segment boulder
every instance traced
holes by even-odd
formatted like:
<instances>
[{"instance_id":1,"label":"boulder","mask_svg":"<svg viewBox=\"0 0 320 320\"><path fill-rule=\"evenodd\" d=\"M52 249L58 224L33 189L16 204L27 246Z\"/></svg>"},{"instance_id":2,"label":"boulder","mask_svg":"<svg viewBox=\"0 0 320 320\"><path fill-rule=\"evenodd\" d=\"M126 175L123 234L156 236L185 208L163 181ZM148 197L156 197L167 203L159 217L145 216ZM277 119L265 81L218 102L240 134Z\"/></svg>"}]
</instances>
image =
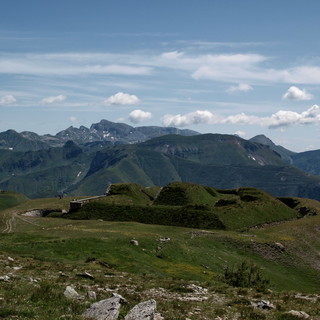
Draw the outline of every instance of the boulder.
<instances>
[{"instance_id":1,"label":"boulder","mask_svg":"<svg viewBox=\"0 0 320 320\"><path fill-rule=\"evenodd\" d=\"M81 296L76 292L77 291L70 286L67 286L64 292L64 296L68 299L77 299Z\"/></svg>"},{"instance_id":2,"label":"boulder","mask_svg":"<svg viewBox=\"0 0 320 320\"><path fill-rule=\"evenodd\" d=\"M146 320L163 319L160 314L159 315L156 311L156 301L152 299L138 304L130 310L128 314L126 315L125 320Z\"/></svg>"},{"instance_id":3,"label":"boulder","mask_svg":"<svg viewBox=\"0 0 320 320\"><path fill-rule=\"evenodd\" d=\"M85 311L82 315L85 319L98 320L114 320L118 319L119 314L121 305L121 299L119 296L115 296L110 298L102 300L91 305L90 308Z\"/></svg>"},{"instance_id":4,"label":"boulder","mask_svg":"<svg viewBox=\"0 0 320 320\"><path fill-rule=\"evenodd\" d=\"M112 293L112 297L116 297L120 299L120 304L126 304L127 302L127 300L121 295L117 293Z\"/></svg>"},{"instance_id":5,"label":"boulder","mask_svg":"<svg viewBox=\"0 0 320 320\"><path fill-rule=\"evenodd\" d=\"M298 318L305 319L309 319L310 317L306 312L302 311L291 310L287 312L284 314L289 314L294 316Z\"/></svg>"}]
</instances>

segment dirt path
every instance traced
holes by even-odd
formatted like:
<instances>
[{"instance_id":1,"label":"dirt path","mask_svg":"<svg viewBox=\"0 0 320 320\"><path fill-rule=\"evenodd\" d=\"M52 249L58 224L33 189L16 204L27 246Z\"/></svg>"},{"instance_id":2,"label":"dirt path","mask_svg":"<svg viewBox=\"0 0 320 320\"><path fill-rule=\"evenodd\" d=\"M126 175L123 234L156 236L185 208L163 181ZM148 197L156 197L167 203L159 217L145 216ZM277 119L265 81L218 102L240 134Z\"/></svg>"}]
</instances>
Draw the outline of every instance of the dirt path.
<instances>
[{"instance_id":1,"label":"dirt path","mask_svg":"<svg viewBox=\"0 0 320 320\"><path fill-rule=\"evenodd\" d=\"M16 225L16 212L12 212L14 213L9 213L5 216L3 218L5 221L5 228L0 232L5 233L11 233L15 227Z\"/></svg>"},{"instance_id":2,"label":"dirt path","mask_svg":"<svg viewBox=\"0 0 320 320\"><path fill-rule=\"evenodd\" d=\"M16 227L16 223L17 219L18 219L26 223L31 224L36 226L41 227L40 225L31 221L32 217L25 217L27 218L22 217L16 212L11 212L2 217L5 222L5 225L2 231L0 231L0 233L11 233L15 231Z\"/></svg>"}]
</instances>

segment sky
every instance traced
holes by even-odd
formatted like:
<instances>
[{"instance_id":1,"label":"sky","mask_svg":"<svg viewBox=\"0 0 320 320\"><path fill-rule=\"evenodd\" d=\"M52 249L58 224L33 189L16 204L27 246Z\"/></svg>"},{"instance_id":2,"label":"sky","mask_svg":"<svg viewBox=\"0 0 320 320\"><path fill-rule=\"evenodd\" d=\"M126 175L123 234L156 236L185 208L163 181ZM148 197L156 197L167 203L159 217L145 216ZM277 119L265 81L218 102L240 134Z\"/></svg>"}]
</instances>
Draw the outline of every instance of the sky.
<instances>
[{"instance_id":1,"label":"sky","mask_svg":"<svg viewBox=\"0 0 320 320\"><path fill-rule=\"evenodd\" d=\"M203 133L236 134L247 140L258 134L264 134L278 144L297 152L320 149L320 18L320 1L316 0L241 0L57 0L53 1L33 0L0 0L0 132L13 129L19 132L32 131L41 134L54 134L71 126L78 127L82 125L89 127L103 119L138 126L171 126L190 129Z\"/></svg>"}]
</instances>

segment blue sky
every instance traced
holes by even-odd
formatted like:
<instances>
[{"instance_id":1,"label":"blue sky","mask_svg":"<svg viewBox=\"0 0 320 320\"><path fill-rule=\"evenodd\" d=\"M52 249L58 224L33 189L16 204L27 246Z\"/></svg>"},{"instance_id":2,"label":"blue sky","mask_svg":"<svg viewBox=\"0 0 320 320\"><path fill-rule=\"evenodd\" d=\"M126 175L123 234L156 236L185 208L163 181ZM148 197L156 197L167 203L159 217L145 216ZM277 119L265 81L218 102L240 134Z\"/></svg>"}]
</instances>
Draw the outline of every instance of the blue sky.
<instances>
[{"instance_id":1,"label":"blue sky","mask_svg":"<svg viewBox=\"0 0 320 320\"><path fill-rule=\"evenodd\" d=\"M156 1L148 0L63 0L48 1L30 0L0 0L0 130L32 131L42 134L48 133L53 134L70 126L90 125L103 119L128 123L135 126L154 125L188 128L201 132L237 134L246 139L258 134L264 134L275 142L295 151L320 149L320 59L319 20L320 2L316 0L253 1L249 0L197 0Z\"/></svg>"}]
</instances>

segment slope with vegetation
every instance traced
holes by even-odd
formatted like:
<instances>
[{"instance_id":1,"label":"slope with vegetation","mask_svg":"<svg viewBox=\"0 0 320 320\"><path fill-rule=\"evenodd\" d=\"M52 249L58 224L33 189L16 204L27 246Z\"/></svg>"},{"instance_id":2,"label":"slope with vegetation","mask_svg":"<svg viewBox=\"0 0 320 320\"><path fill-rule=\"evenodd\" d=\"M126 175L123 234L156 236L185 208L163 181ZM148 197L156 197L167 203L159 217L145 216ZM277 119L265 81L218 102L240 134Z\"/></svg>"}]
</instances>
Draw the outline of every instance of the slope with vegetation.
<instances>
[{"instance_id":1,"label":"slope with vegetation","mask_svg":"<svg viewBox=\"0 0 320 320\"><path fill-rule=\"evenodd\" d=\"M212 229L244 230L257 225L297 218L298 212L294 210L279 200L260 190L252 188L242 188L231 190L221 190L190 183L173 182L162 188L148 188L135 184L115 184L111 186L108 196L85 204L81 209L75 212L70 212L66 217L74 219L102 219L110 221L133 221L151 224L172 225L197 228Z\"/></svg>"},{"instance_id":2,"label":"slope with vegetation","mask_svg":"<svg viewBox=\"0 0 320 320\"><path fill-rule=\"evenodd\" d=\"M290 199L297 205L292 208L283 203L289 199L278 200L259 190L244 188L232 190L219 190L192 184L173 183L163 188L147 188L134 184L118 184L111 187L110 196L95 202L110 206L147 207L159 208L165 206L173 208L194 207L196 211L204 208L212 210L220 220L224 219L227 230L209 230L163 225L145 224L126 221L107 221L107 216L94 220L76 220L53 218L59 211L68 209L70 198L28 200L13 208L0 211L0 232L5 230L5 219L15 219L11 233L2 233L0 239L0 277L9 276L0 285L0 318L38 319L47 320L55 318L81 319L81 315L91 301L85 297L88 291L96 291L98 301L110 297L112 292L117 292L129 300L118 319L123 319L128 310L137 303L153 298L157 300L158 310L166 320L186 319L214 319L218 317L234 319L255 319L278 320L293 319L287 312L291 310L303 310L316 320L320 317L318 290L320 286L318 253L320 248L319 225L319 202L303 199ZM42 217L27 217L19 214L35 209L55 209L57 213ZM63 294L67 285L72 285L83 298L78 300L68 300ZM299 207L312 207L315 213L296 220ZM261 301L269 301L270 310L257 307ZM79 277L86 272L93 278ZM247 228L257 223L260 228ZM281 224L269 223L281 219ZM131 245L132 238L139 244ZM232 222L241 215L241 221Z\"/></svg>"},{"instance_id":3,"label":"slope with vegetation","mask_svg":"<svg viewBox=\"0 0 320 320\"><path fill-rule=\"evenodd\" d=\"M288 164L276 153L267 146L250 142L234 136L226 135L216 135L209 134L189 137L185 137L173 135L156 138L140 144L106 149L96 154L91 163L88 173L84 179L69 190L75 194L90 194L95 189L97 194L102 193L106 181L113 183L120 182L135 182L146 186L159 185L165 185L173 181L193 182L219 188L237 188L245 186L255 187L266 191L276 196L298 196L319 199L320 178L306 173Z\"/></svg>"},{"instance_id":4,"label":"slope with vegetation","mask_svg":"<svg viewBox=\"0 0 320 320\"><path fill-rule=\"evenodd\" d=\"M0 211L8 208L16 206L21 203L25 202L29 199L27 197L22 194L16 193L17 192L12 192L1 190L0 191Z\"/></svg>"},{"instance_id":5,"label":"slope with vegetation","mask_svg":"<svg viewBox=\"0 0 320 320\"><path fill-rule=\"evenodd\" d=\"M174 181L189 182L197 183L223 189L245 187L255 187L266 191L276 196L295 196L320 199L320 177L304 172L291 165L276 151L268 145L245 140L235 136L215 134L206 134L191 136L168 135L152 139L142 143L125 145L114 145L105 141L99 141L77 145L69 140L64 146L45 150L22 152L0 150L0 188L20 192L32 198L54 196L59 194L78 195L103 194L106 185L110 183L125 182L132 182L147 186L165 185Z\"/></svg>"}]
</instances>

